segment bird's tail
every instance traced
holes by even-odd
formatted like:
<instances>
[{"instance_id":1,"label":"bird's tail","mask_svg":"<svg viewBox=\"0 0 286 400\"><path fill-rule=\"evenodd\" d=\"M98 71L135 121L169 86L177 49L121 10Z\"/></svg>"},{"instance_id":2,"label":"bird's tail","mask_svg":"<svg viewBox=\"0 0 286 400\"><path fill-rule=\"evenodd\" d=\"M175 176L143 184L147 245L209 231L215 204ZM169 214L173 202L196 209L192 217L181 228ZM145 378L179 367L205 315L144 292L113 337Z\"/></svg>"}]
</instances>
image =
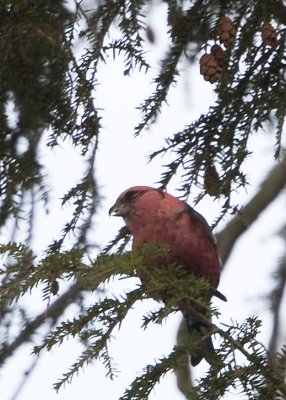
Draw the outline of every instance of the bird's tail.
<instances>
[{"instance_id":1,"label":"bird's tail","mask_svg":"<svg viewBox=\"0 0 286 400\"><path fill-rule=\"evenodd\" d=\"M194 367L199 364L204 357L211 366L217 357L213 344L210 333L210 327L198 318L199 312L189 305L187 307L185 303L185 306L181 310L183 313L186 323L188 331L191 337L192 343L193 344L191 352L191 363ZM194 315L194 311L196 315L198 316Z\"/></svg>"},{"instance_id":2,"label":"bird's tail","mask_svg":"<svg viewBox=\"0 0 286 400\"><path fill-rule=\"evenodd\" d=\"M211 336L208 333L208 328L203 324L199 321L185 317L188 330L191 337L194 342L194 347L191 352L191 364L194 366L198 365L202 359L206 359L212 365L212 361L216 355L215 352Z\"/></svg>"}]
</instances>

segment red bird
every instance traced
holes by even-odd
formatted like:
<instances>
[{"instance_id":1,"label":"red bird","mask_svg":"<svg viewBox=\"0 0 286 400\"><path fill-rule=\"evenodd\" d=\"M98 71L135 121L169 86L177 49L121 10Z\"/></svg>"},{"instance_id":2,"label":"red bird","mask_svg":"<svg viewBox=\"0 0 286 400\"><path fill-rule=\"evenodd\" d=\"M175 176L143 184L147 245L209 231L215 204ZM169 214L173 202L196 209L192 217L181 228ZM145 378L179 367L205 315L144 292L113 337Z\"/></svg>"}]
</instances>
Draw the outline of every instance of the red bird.
<instances>
[{"instance_id":1,"label":"red bird","mask_svg":"<svg viewBox=\"0 0 286 400\"><path fill-rule=\"evenodd\" d=\"M162 190L144 186L136 186L128 189L121 194L109 211L109 215L122 216L133 237L133 250L147 243L160 243L167 246L168 252L168 265L173 263L181 266L191 273L208 279L213 290L205 294L208 301L214 294L226 302L226 298L215 289L218 286L221 268L214 239L209 226L204 218L186 203ZM209 359L209 354L213 358L214 349L211 338L203 338L191 356L192 365L196 365L204 358ZM190 333L198 332L200 336L206 335L206 327L188 311L187 307L181 307Z\"/></svg>"}]
</instances>

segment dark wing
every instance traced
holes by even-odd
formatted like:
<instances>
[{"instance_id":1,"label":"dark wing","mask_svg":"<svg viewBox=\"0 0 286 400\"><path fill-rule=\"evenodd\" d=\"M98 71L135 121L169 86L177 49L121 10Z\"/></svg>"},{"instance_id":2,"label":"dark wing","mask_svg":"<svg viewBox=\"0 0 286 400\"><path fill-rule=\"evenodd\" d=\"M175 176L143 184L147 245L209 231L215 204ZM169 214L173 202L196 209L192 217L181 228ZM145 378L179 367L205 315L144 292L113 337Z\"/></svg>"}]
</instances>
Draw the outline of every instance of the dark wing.
<instances>
[{"instance_id":1,"label":"dark wing","mask_svg":"<svg viewBox=\"0 0 286 400\"><path fill-rule=\"evenodd\" d=\"M215 246L216 246L215 239L209 226L206 220L201 214L194 210L191 206L186 203L186 209L190 217L191 223L194 226L200 226L200 227L206 238L208 238L211 243Z\"/></svg>"},{"instance_id":2,"label":"dark wing","mask_svg":"<svg viewBox=\"0 0 286 400\"><path fill-rule=\"evenodd\" d=\"M215 239L208 224L206 220L201 214L194 210L191 206L186 203L185 203L187 208L186 208L191 220L191 223L196 226L199 224L203 231L206 238L216 247L216 244ZM216 290L213 295L225 302L227 301L227 299L220 291Z\"/></svg>"}]
</instances>

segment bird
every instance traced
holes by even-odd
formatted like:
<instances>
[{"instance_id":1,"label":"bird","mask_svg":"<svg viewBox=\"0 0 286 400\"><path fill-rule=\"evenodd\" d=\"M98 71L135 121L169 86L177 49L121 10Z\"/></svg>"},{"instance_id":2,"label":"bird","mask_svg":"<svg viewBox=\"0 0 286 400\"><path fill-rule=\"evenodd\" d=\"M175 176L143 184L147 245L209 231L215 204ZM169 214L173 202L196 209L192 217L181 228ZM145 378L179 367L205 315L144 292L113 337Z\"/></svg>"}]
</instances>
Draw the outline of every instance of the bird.
<instances>
[{"instance_id":1,"label":"bird","mask_svg":"<svg viewBox=\"0 0 286 400\"><path fill-rule=\"evenodd\" d=\"M136 250L147 244L161 244L166 246L168 255L163 262L166 266L175 264L182 267L186 272L208 280L211 288L205 295L208 304L213 294L225 302L225 296L217 290L220 278L221 266L214 237L205 218L184 201L168 193L164 190L147 186L132 186L120 194L115 203L109 210L109 215L122 217L133 238L132 245L132 250ZM179 307L185 319L187 327L191 337L195 335L200 338L196 346L191 352L191 364L196 367L204 358L211 364L216 355L210 334L205 334L209 328L196 314L195 316L193 303L186 301ZM195 313L202 314L206 312L198 308ZM160 268L162 263L161 259Z\"/></svg>"}]
</instances>

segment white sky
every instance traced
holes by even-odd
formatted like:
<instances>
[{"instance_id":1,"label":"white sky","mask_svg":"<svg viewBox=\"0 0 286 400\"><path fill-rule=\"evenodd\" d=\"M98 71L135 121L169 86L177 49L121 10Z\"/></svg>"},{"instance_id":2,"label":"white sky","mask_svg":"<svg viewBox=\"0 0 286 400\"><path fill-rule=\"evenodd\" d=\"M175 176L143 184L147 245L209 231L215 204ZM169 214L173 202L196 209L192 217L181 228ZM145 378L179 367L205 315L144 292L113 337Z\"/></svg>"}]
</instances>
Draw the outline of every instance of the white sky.
<instances>
[{"instance_id":1,"label":"white sky","mask_svg":"<svg viewBox=\"0 0 286 400\"><path fill-rule=\"evenodd\" d=\"M99 78L100 84L96 104L104 109L103 129L100 140L100 150L97 161L96 175L103 195L100 212L96 218L91 236L96 244L104 246L123 224L120 219L108 217L108 210L120 193L129 186L145 184L154 186L160 177L162 159L146 164L146 157L152 149L158 148L165 137L181 129L201 113L207 111L212 98L212 86L204 81L199 74L198 67L189 70L176 88L171 90L168 107L164 106L162 114L154 126L135 140L132 132L139 119L138 111L133 106L138 105L151 93L150 75L136 72L133 77L123 77L124 66L110 57L108 64L101 67ZM164 326L154 326L145 332L140 329L140 316L147 307L153 307L157 304L151 301L147 303L139 304L129 316L110 345L110 351L120 372L117 379L111 381L105 377L105 369L97 362L87 367L68 385L57 394L51 387L76 359L81 348L75 343L71 343L42 356L32 375L27 381L17 400L71 400L83 397L87 400L117 400L142 368L170 350L175 343L175 337L180 315L172 315ZM275 234L285 221L280 217L285 214L285 198L281 195L238 242L230 258L221 280L220 289L228 298L228 303L214 301L221 311L221 321L228 323L233 319L242 322L247 316L257 314L264 322L261 338L267 344L270 326L269 314L264 296L271 290L273 283L271 274L283 249L283 243ZM39 212L39 218L34 239L34 246L40 253L56 237L70 211L63 210L57 201L73 184L82 171L81 159L68 144L63 144L62 149L43 154L43 159L48 165L53 202L48 215ZM237 199L242 203L249 199L273 163L274 140L266 132L251 138L250 145L254 154L245 167L251 183L247 190L237 194ZM1 400L10 400L23 376L23 372L30 366L33 360L30 355L32 347L28 345L8 361L0 373ZM151 395L149 400L183 398L176 388L174 376L167 376ZM197 208L211 224L220 206L209 198L199 204ZM164 48L163 35L159 34L155 46L148 45L149 57L155 65L159 56L156 47ZM31 314L44 306L41 302L41 292L26 299L30 306ZM207 364L203 363L195 369L197 377L205 370ZM159 21L161 9L152 18ZM176 182L168 190L175 194ZM237 398L230 395L226 399ZM154 27L159 30L157 22ZM115 282L111 289L117 287Z\"/></svg>"}]
</instances>

